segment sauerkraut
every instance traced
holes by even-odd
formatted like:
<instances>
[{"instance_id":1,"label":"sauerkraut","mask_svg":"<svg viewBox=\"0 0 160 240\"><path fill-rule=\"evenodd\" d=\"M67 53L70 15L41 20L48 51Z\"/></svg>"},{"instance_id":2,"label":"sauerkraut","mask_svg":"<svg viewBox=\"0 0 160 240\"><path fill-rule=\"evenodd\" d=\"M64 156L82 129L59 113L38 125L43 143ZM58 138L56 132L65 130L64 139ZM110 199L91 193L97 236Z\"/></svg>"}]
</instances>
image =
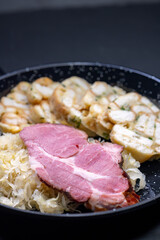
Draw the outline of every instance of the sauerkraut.
<instances>
[{"instance_id":1,"label":"sauerkraut","mask_svg":"<svg viewBox=\"0 0 160 240\"><path fill-rule=\"evenodd\" d=\"M48 186L40 180L36 174L31 168L28 160L29 156L27 150L24 145L18 134L12 134L8 133L0 137L0 203L4 204L21 209L36 210L47 213L62 213L65 211L72 211L76 209L76 204L72 202L65 194L58 191Z\"/></svg>"},{"instance_id":2,"label":"sauerkraut","mask_svg":"<svg viewBox=\"0 0 160 240\"><path fill-rule=\"evenodd\" d=\"M136 161L133 157L128 151L124 150L122 153L123 160L123 164L122 166L123 170L127 173L129 177L133 188L136 192L145 187L146 183L145 179L145 175L139 170L140 164L140 162ZM138 181L138 185L137 183Z\"/></svg>"},{"instance_id":3,"label":"sauerkraut","mask_svg":"<svg viewBox=\"0 0 160 240\"><path fill-rule=\"evenodd\" d=\"M47 213L62 213L65 211L75 211L78 205L77 203L73 202L63 193L50 187L40 180L36 174L31 168L29 162L29 157L28 152L23 142L19 136L19 134L13 134L7 133L0 137L0 203L4 204L21 209L36 210ZM123 158L123 164L122 166L126 173L129 175L131 183L135 191L145 188L145 175L141 173L139 169L140 163L133 158L131 154L124 150L122 154ZM92 137L89 141L95 141ZM139 180L139 185L136 184L137 180Z\"/></svg>"}]
</instances>

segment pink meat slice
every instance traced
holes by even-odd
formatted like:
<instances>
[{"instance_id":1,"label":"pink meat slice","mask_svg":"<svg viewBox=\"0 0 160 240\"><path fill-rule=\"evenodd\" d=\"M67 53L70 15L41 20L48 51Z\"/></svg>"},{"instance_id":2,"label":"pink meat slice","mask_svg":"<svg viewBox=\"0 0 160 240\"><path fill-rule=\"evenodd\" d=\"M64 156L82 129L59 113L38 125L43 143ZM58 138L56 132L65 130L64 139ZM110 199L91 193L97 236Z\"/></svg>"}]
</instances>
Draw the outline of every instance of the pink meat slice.
<instances>
[{"instance_id":1,"label":"pink meat slice","mask_svg":"<svg viewBox=\"0 0 160 240\"><path fill-rule=\"evenodd\" d=\"M20 132L20 136L27 147L29 154L29 161L31 166L42 180L54 188L69 193L72 198L77 202L86 203L87 206L93 210L102 209L104 208L109 209L116 207L121 207L136 203L138 201L136 195L131 192L128 194L130 187L128 178L124 176L124 171L120 168L119 164L122 160L121 157L122 147L116 144L106 143L101 144L100 142L90 143L87 140L88 136L84 132L71 127L59 124L37 124L25 128Z\"/></svg>"},{"instance_id":2,"label":"pink meat slice","mask_svg":"<svg viewBox=\"0 0 160 240\"><path fill-rule=\"evenodd\" d=\"M60 157L62 158L69 157L78 153L80 147L81 148L86 142L88 137L86 133L64 125L58 124L37 124L24 129L20 134L20 135L24 141L25 142L29 141L35 143L51 155Z\"/></svg>"}]
</instances>

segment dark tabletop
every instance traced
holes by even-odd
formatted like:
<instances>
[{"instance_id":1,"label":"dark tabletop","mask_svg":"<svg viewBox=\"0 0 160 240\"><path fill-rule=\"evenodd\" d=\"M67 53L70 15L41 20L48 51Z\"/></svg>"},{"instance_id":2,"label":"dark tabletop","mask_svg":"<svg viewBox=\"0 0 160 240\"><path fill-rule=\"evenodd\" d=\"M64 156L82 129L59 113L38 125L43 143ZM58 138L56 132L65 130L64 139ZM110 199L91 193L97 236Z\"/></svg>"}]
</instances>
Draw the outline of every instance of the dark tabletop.
<instances>
[{"instance_id":1,"label":"dark tabletop","mask_svg":"<svg viewBox=\"0 0 160 240\"><path fill-rule=\"evenodd\" d=\"M54 10L45 10L28 12L0 14L0 67L7 72L31 66L57 62L84 61L109 63L126 66L146 72L156 76L160 78L160 4L146 5L111 7L104 7ZM67 236L71 239L80 238L98 238L113 239L160 240L160 204L158 203L140 210L123 215L97 221L88 220L80 222L64 222L61 224L45 219L34 219L12 216L1 213L0 240L18 238L23 239L27 239L43 237L43 239L55 238ZM23 232L21 236L20 232Z\"/></svg>"},{"instance_id":2,"label":"dark tabletop","mask_svg":"<svg viewBox=\"0 0 160 240\"><path fill-rule=\"evenodd\" d=\"M56 62L81 61L103 62L121 65L141 70L154 75L160 78L160 3L153 5L147 5L111 7L99 7L91 9L82 9L46 10L42 11L7 14L0 15L0 65L6 72L18 69L41 64Z\"/></svg>"}]
</instances>

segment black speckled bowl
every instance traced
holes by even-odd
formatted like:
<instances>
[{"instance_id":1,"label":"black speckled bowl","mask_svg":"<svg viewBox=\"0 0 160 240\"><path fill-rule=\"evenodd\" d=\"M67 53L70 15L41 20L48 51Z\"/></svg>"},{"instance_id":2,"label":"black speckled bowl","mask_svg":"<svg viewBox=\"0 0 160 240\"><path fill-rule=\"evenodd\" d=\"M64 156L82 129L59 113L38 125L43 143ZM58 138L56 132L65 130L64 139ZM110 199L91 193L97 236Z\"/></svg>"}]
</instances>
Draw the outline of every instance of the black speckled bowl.
<instances>
[{"instance_id":1,"label":"black speckled bowl","mask_svg":"<svg viewBox=\"0 0 160 240\"><path fill-rule=\"evenodd\" d=\"M45 76L52 78L55 81L61 81L68 77L76 75L84 78L91 83L95 81L105 81L112 85L117 85L125 89L130 90L134 90L150 98L154 102L159 105L160 103L160 79L144 73L134 70L118 66L111 65L107 64L95 63L65 63L63 64L52 64L30 68L26 68L26 69L7 74L0 77L0 97L4 95L14 86L21 81L27 81L31 82L38 78L38 77ZM160 199L160 163L159 159L154 161L150 161L143 163L141 167L141 171L146 175L147 186L142 190L138 193L141 198L140 202L132 206L126 207L119 209L100 212L87 212L77 213L55 214L46 214L35 211L20 210L18 209L0 204L0 211L4 213L9 213L13 215L28 216L42 218L47 218L58 221L62 219L66 221L78 219L85 219L92 218L92 219L112 217L117 215L135 210L156 202Z\"/></svg>"}]
</instances>

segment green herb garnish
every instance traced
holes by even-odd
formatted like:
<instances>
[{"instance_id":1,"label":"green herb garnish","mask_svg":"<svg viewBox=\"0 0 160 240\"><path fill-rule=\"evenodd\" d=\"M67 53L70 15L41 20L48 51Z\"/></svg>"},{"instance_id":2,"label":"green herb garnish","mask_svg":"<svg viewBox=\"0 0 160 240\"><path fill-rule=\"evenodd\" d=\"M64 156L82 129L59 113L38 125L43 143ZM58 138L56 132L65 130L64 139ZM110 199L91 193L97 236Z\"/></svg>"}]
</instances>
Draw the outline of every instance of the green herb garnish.
<instances>
[{"instance_id":1,"label":"green herb garnish","mask_svg":"<svg viewBox=\"0 0 160 240\"><path fill-rule=\"evenodd\" d=\"M126 104L125 104L120 108L121 110L130 111L130 106Z\"/></svg>"},{"instance_id":2,"label":"green herb garnish","mask_svg":"<svg viewBox=\"0 0 160 240\"><path fill-rule=\"evenodd\" d=\"M98 101L101 97L102 99L102 95L98 95L95 97L95 101Z\"/></svg>"},{"instance_id":3,"label":"green herb garnish","mask_svg":"<svg viewBox=\"0 0 160 240\"><path fill-rule=\"evenodd\" d=\"M61 85L65 88L66 87L65 84L61 83Z\"/></svg>"},{"instance_id":4,"label":"green herb garnish","mask_svg":"<svg viewBox=\"0 0 160 240\"><path fill-rule=\"evenodd\" d=\"M81 124L81 119L79 117L75 116L70 118L69 117L69 122L73 124L75 124L73 125L77 128L79 128Z\"/></svg>"},{"instance_id":5,"label":"green herb garnish","mask_svg":"<svg viewBox=\"0 0 160 240\"><path fill-rule=\"evenodd\" d=\"M136 117L135 121L139 121L138 120L140 116L139 115L137 116Z\"/></svg>"},{"instance_id":6,"label":"green herb garnish","mask_svg":"<svg viewBox=\"0 0 160 240\"><path fill-rule=\"evenodd\" d=\"M110 138L110 137L109 133L103 132L102 134L104 139L109 140Z\"/></svg>"}]
</instances>

